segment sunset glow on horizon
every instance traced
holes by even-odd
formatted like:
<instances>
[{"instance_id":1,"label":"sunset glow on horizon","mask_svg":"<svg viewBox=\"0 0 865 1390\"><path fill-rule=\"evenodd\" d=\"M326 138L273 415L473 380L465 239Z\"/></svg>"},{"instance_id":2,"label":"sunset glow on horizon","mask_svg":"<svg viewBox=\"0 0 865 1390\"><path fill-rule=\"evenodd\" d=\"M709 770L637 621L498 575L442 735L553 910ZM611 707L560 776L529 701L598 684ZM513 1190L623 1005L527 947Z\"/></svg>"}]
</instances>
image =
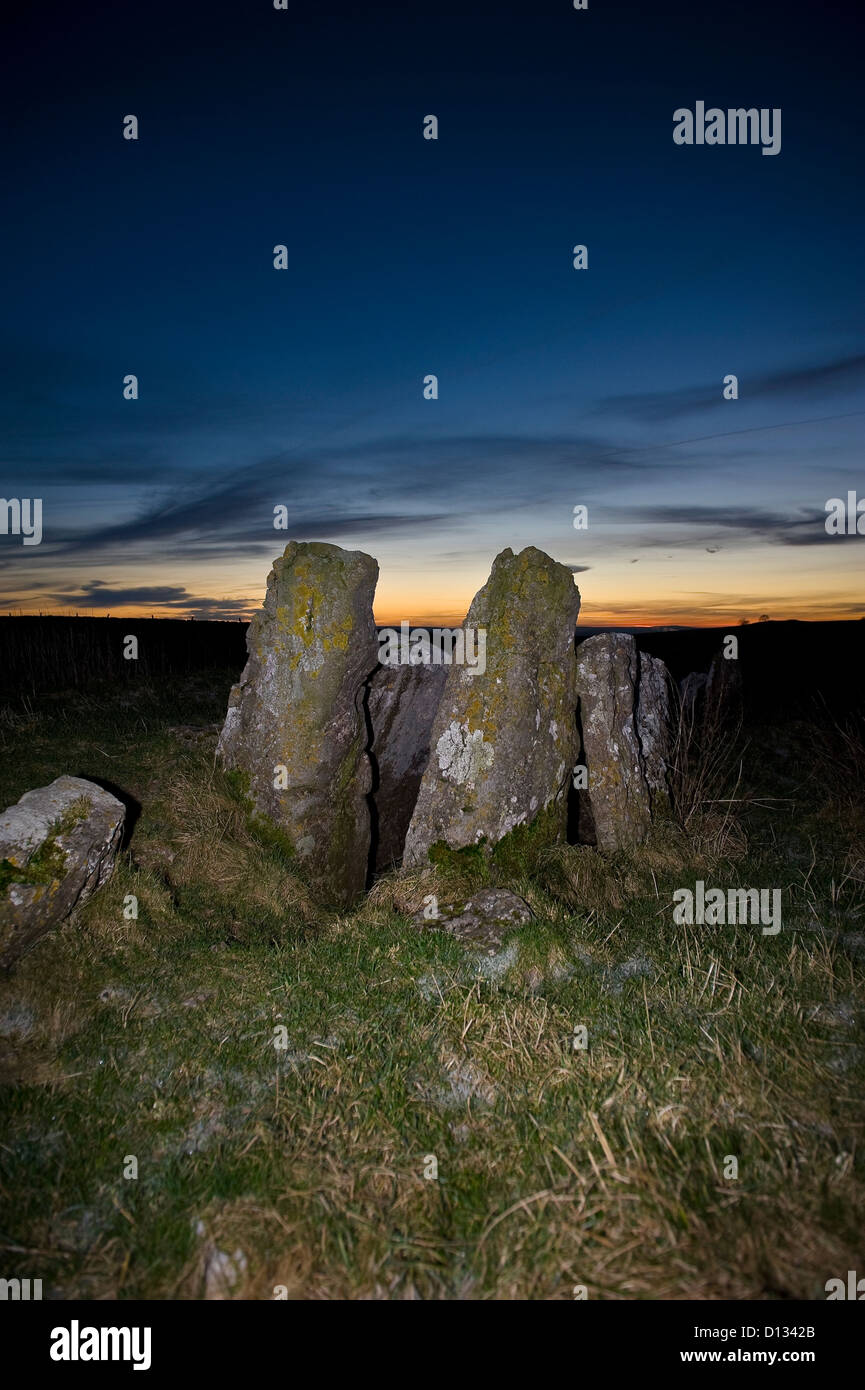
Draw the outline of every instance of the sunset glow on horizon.
<instances>
[{"instance_id":1,"label":"sunset glow on horizon","mask_svg":"<svg viewBox=\"0 0 865 1390\"><path fill-rule=\"evenodd\" d=\"M195 11L173 17L177 52L144 32L130 62L128 101L141 108L137 139L125 139L113 79L98 60L105 23L85 15L52 62L52 103L32 106L9 159L17 210L4 229L11 276L4 304L5 447L0 497L43 501L43 538L30 548L0 527L0 612L247 619L261 603L270 566L289 539L326 541L373 555L380 564L377 621L458 624L501 550L533 545L576 571L585 625L719 625L748 618L855 619L865 613L865 536L826 534L827 499L865 493L861 236L863 189L840 172L858 165L857 129L833 121L834 105L859 89L856 66L837 63L803 96L789 44L751 100L784 116L772 158L747 145L676 144L673 113L703 96L734 109L750 89L722 43L700 53L670 17L647 9L619 24L614 6L585 17L593 58L588 72L573 9L564 4L526 21L503 12L493 26L470 12L458 20L461 63L453 66L454 17L430 26L419 52L411 13L396 14L371 48L366 16L304 16L300 44L276 42L269 7L244 17L245 45L235 46L233 22L211 14L202 44ZM232 73L232 102L213 101L227 63ZM439 104L437 139L424 138L424 111ZM75 129L57 128L56 109L75 110ZM61 241L45 206L65 210ZM407 88L401 75L409 53L418 71ZM364 54L363 98L358 97L356 55ZM615 102L598 73L616 73ZM574 529L576 507L587 508L588 527ZM39 74L23 72L25 102ZM821 216L833 208L830 242Z\"/></svg>"}]
</instances>

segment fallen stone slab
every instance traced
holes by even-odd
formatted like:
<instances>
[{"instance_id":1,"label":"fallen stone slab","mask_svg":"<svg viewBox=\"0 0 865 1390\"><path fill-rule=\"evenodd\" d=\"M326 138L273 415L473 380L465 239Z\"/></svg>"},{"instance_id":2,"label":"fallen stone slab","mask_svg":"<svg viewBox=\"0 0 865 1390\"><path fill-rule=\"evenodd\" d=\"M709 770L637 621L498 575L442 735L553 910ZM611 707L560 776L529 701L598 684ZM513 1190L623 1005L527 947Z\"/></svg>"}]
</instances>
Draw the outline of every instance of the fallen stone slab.
<instances>
[{"instance_id":1,"label":"fallen stone slab","mask_svg":"<svg viewBox=\"0 0 865 1390\"><path fill-rule=\"evenodd\" d=\"M485 633L485 666L450 666L431 733L431 751L406 839L403 861L407 866L424 864L436 843L456 850L482 842L491 847L519 826L527 826L544 815L543 835L551 841L564 837L567 823L567 792L577 749L574 641L580 598L571 570L531 546L516 555L508 548L496 557L488 582L473 598L464 630Z\"/></svg>"},{"instance_id":2,"label":"fallen stone slab","mask_svg":"<svg viewBox=\"0 0 865 1390\"><path fill-rule=\"evenodd\" d=\"M327 903L346 907L364 891L371 841L369 794L372 784L363 701L366 681L379 663L372 604L378 572L376 560L365 554L318 542L290 542L269 575L263 608L254 615L247 634L248 662L232 693L217 750L227 768L239 772L255 812L280 829L315 892Z\"/></svg>"},{"instance_id":3,"label":"fallen stone slab","mask_svg":"<svg viewBox=\"0 0 865 1390\"><path fill-rule=\"evenodd\" d=\"M112 874L125 820L125 805L92 781L63 775L49 785L29 791L0 816L0 967L7 969L96 892Z\"/></svg>"}]
</instances>

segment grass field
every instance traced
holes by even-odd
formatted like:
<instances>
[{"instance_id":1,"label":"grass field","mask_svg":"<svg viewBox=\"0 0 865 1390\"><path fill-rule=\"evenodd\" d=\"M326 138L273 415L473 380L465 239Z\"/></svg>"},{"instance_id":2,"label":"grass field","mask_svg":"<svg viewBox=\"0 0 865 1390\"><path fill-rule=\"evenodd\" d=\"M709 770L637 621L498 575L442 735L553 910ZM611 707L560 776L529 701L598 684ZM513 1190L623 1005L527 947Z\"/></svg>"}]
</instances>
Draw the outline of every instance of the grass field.
<instances>
[{"instance_id":1,"label":"grass field","mask_svg":"<svg viewBox=\"0 0 865 1390\"><path fill-rule=\"evenodd\" d=\"M635 1299L825 1298L825 1280L865 1268L863 1162L865 818L860 744L801 725L752 730L732 804L691 804L686 822L659 826L650 845L615 859L572 845L492 867L474 861L382 878L355 912L336 915L316 906L279 846L259 840L212 755L232 675L219 670L176 679L169 686L130 683L110 697L81 693L11 702L0 713L0 806L65 772L111 782L141 806L113 879L64 929L43 941L0 986L0 1243L5 1274L43 1279L46 1297L209 1297L531 1299ZM408 919L429 892L452 898L490 880L523 894L537 918L494 955L473 953L445 934L419 931ZM672 892L696 883L782 888L783 928L674 926ZM123 915L131 894L139 901L137 921Z\"/></svg>"}]
</instances>

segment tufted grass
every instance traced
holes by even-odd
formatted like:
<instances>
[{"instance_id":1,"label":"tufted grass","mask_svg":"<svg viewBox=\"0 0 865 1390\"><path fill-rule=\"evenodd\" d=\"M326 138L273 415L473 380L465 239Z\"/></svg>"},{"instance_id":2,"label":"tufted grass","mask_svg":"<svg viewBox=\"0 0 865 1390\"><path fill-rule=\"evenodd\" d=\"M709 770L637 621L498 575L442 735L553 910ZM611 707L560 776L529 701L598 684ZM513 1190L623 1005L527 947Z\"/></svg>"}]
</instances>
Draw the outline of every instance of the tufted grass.
<instances>
[{"instance_id":1,"label":"tufted grass","mask_svg":"<svg viewBox=\"0 0 865 1390\"><path fill-rule=\"evenodd\" d=\"M632 854L608 857L569 845L492 865L469 859L382 877L355 911L334 915L319 910L278 845L256 836L233 784L214 767L213 750L230 678L216 674L174 685L34 702L0 714L0 803L65 772L107 779L141 804L140 815L112 880L73 922L40 944L0 986L0 1240L5 1274L42 1278L47 1297L288 1298L573 1299L575 1286L600 1299L823 1298L826 1280L862 1266L865 1205L862 1152L865 1015L861 948L865 902L861 798L845 779L851 753L837 733L822 734L821 758L801 756L820 741L814 728L752 729L731 833L669 822ZM495 955L469 952L444 933L418 931L408 920L430 893L452 901L489 882L523 894L536 916ZM672 892L701 878L709 885L781 887L784 930L765 937L758 927L681 927L672 923ZM235 1283L217 1286L218 1251L234 1263ZM123 916L128 894L138 897L138 920Z\"/></svg>"}]
</instances>

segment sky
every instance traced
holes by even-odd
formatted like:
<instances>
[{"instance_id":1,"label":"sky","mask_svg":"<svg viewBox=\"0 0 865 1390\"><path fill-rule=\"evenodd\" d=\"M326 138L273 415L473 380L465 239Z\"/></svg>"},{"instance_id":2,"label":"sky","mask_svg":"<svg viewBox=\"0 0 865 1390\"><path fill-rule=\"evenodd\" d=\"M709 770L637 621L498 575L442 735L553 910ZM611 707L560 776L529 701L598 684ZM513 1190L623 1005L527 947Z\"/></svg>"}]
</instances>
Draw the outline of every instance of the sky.
<instances>
[{"instance_id":1,"label":"sky","mask_svg":"<svg viewBox=\"0 0 865 1390\"><path fill-rule=\"evenodd\" d=\"M826 534L826 500L865 495L861 107L862 18L848 5L642 3L470 0L376 4L273 2L61 5L50 1L21 13L5 28L3 268L0 498L42 498L42 544L0 533L0 611L245 618L261 603L269 568L289 539L320 540L371 553L380 563L377 621L460 622L499 550L535 545L573 569L582 594L581 622L594 625L717 624L757 618L858 618L865 614L865 537ZM674 144L674 111L706 107L781 109L781 146ZM438 140L424 140L424 117L438 117ZM127 375L138 376L138 400L123 399ZM138 117L138 140L122 138L128 114ZM727 375L738 377L738 400L723 399ZM573 268L575 245L587 246L587 269ZM276 245L287 247L287 270L273 268ZM438 377L438 399L424 399L427 375ZM286 507L287 530L274 529L274 508ZM587 507L587 528L574 529L576 506Z\"/></svg>"}]
</instances>

